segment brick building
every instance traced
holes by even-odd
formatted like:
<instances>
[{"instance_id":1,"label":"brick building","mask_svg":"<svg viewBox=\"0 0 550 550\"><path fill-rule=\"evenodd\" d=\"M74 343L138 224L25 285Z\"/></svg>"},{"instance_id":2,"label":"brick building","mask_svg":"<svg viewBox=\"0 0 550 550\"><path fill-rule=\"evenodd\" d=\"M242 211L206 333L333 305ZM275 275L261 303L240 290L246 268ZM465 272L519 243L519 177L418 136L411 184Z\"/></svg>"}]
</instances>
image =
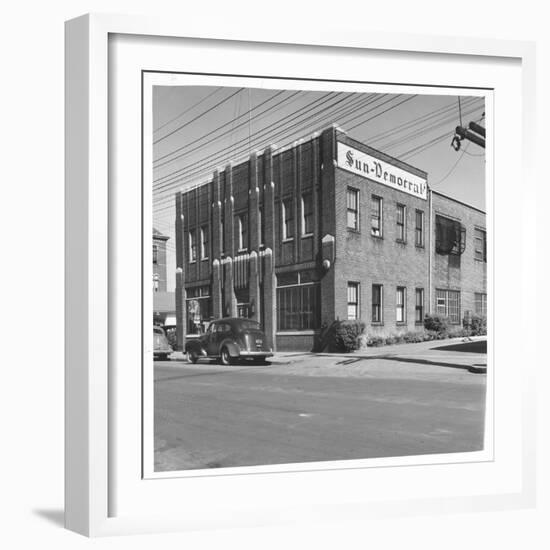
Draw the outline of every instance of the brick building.
<instances>
[{"instance_id":1,"label":"brick building","mask_svg":"<svg viewBox=\"0 0 550 550\"><path fill-rule=\"evenodd\" d=\"M176 194L176 311L180 343L188 334L199 332L209 319L237 315L258 319L274 349L311 349L318 332L336 319L362 319L371 334L387 335L421 328L425 313L438 312L460 325L465 315L486 313L486 252L485 213L428 188L427 173L349 138L345 132L334 126L280 151L272 146L261 152L252 153L248 161L235 165L230 163L215 172L210 182Z\"/></svg>"},{"instance_id":2,"label":"brick building","mask_svg":"<svg viewBox=\"0 0 550 550\"><path fill-rule=\"evenodd\" d=\"M175 293L167 291L167 271L166 248L169 237L163 234L155 228L153 228L152 237L152 266L153 278L152 282L153 296L153 324L165 326L175 325L176 320L175 315Z\"/></svg>"}]
</instances>

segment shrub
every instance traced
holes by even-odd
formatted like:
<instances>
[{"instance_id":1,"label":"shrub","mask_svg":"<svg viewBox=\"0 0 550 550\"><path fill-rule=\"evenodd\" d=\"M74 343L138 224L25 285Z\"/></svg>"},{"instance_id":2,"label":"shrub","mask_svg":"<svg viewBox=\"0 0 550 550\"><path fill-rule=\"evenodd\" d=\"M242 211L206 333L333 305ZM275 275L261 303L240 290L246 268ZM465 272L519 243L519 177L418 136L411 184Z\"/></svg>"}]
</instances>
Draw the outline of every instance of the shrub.
<instances>
[{"instance_id":1,"label":"shrub","mask_svg":"<svg viewBox=\"0 0 550 550\"><path fill-rule=\"evenodd\" d=\"M385 344L385 338L378 336L369 336L367 340L367 345L372 347L376 347L381 346Z\"/></svg>"},{"instance_id":2,"label":"shrub","mask_svg":"<svg viewBox=\"0 0 550 550\"><path fill-rule=\"evenodd\" d=\"M365 323L358 320L347 320L343 321L336 321L333 326L334 328L329 346L330 351L337 352L349 352L358 349L360 345L360 336L365 332Z\"/></svg>"},{"instance_id":3,"label":"shrub","mask_svg":"<svg viewBox=\"0 0 550 550\"><path fill-rule=\"evenodd\" d=\"M435 332L441 334L446 334L449 330L449 321L447 318L436 315L426 315L424 322L424 326L426 330Z\"/></svg>"},{"instance_id":4,"label":"shrub","mask_svg":"<svg viewBox=\"0 0 550 550\"><path fill-rule=\"evenodd\" d=\"M454 328L450 328L447 334L448 339L449 338L454 338L470 336L471 333L469 329L460 327L452 327Z\"/></svg>"},{"instance_id":5,"label":"shrub","mask_svg":"<svg viewBox=\"0 0 550 550\"><path fill-rule=\"evenodd\" d=\"M426 333L415 331L411 332L408 332L403 335L403 340L407 343L416 343L424 341L424 334Z\"/></svg>"},{"instance_id":6,"label":"shrub","mask_svg":"<svg viewBox=\"0 0 550 550\"><path fill-rule=\"evenodd\" d=\"M487 333L486 317L478 316L472 316L470 320L470 332L472 336L484 335L488 334Z\"/></svg>"}]
</instances>

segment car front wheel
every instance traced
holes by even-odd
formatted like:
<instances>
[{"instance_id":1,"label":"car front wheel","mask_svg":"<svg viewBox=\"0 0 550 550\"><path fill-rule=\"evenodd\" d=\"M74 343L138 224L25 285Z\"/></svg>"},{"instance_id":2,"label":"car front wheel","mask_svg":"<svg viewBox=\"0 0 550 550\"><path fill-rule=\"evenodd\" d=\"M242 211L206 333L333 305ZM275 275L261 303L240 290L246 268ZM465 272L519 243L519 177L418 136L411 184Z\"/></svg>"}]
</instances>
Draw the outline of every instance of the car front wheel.
<instances>
[{"instance_id":1,"label":"car front wheel","mask_svg":"<svg viewBox=\"0 0 550 550\"><path fill-rule=\"evenodd\" d=\"M233 359L230 354L228 348L224 346L221 350L220 355L220 360L221 364L227 366L232 364L233 363Z\"/></svg>"},{"instance_id":2,"label":"car front wheel","mask_svg":"<svg viewBox=\"0 0 550 550\"><path fill-rule=\"evenodd\" d=\"M192 350L188 352L188 357L190 362L194 364L197 363L199 357L198 356L197 352L193 350Z\"/></svg>"}]
</instances>

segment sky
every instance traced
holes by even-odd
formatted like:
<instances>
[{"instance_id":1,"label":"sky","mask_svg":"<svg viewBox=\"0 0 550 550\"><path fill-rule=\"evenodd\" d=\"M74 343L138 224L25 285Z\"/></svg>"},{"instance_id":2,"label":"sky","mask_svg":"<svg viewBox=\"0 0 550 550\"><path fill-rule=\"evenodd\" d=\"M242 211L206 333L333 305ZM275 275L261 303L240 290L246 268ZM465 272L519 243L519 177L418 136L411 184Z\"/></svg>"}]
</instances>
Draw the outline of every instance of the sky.
<instances>
[{"instance_id":1,"label":"sky","mask_svg":"<svg viewBox=\"0 0 550 550\"><path fill-rule=\"evenodd\" d=\"M153 86L153 226L171 238L167 241L167 279L169 292L175 288L175 193L181 189L209 181L214 170L232 161L236 164L247 159L250 151L260 151L272 143L282 148L301 138L305 139L333 123L347 132L348 136L427 172L430 187L481 209L485 208L485 150L465 140L457 153L450 145L457 125L475 121L484 126L485 103L482 97L428 94L422 91L415 95L407 94L360 93L204 86Z\"/></svg>"}]
</instances>

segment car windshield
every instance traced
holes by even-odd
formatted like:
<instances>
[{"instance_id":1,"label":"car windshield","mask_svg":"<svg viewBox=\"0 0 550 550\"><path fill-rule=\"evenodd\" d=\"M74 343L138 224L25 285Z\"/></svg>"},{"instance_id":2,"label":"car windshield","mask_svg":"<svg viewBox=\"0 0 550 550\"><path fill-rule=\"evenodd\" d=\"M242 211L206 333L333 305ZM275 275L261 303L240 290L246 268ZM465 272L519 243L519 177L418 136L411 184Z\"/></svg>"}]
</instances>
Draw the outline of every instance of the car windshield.
<instances>
[{"instance_id":1,"label":"car windshield","mask_svg":"<svg viewBox=\"0 0 550 550\"><path fill-rule=\"evenodd\" d=\"M242 319L244 320L239 320L236 324L236 328L241 331L254 330L260 330L260 326L258 322L252 320Z\"/></svg>"}]
</instances>

